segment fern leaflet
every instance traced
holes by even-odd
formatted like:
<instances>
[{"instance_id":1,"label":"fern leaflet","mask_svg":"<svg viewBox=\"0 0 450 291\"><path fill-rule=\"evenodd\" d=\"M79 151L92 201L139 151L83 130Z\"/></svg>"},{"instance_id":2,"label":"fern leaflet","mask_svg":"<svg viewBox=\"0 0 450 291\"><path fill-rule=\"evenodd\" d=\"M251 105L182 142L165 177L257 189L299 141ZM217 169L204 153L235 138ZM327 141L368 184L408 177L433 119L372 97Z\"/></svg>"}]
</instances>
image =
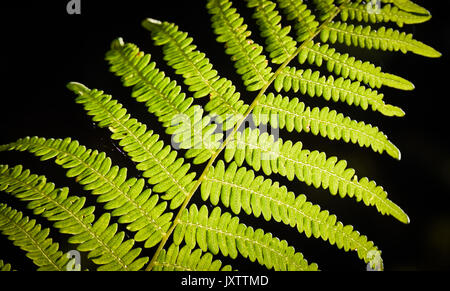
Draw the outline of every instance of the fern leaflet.
<instances>
[{"instance_id":1,"label":"fern leaflet","mask_svg":"<svg viewBox=\"0 0 450 291\"><path fill-rule=\"evenodd\" d=\"M401 159L400 151L379 128L363 121L357 121L328 107L319 108L306 105L300 98L306 95L375 111L384 115L401 117L406 114L401 108L385 103L382 86L411 91L415 86L404 78L384 71L374 63L357 59L349 54L337 51L333 44L376 50L410 52L432 58L440 57L441 53L405 32L381 25L390 24L398 27L426 22L432 17L427 10L409 0L384 0L380 2L355 0L246 0L265 45L255 44L248 25L230 0L208 0L206 6L217 42L223 44L246 90L255 93L253 101L247 105L237 86L222 76L190 36L175 24L148 18L141 23L150 33L155 46L161 46L165 61L183 81L192 96L187 95L179 84L158 67L152 56L120 38L114 40L105 56L111 72L118 76L125 87L131 87L131 96L146 106L149 113L154 114L172 139L171 145L165 144L158 133L130 115L120 102L104 92L73 81L66 86L76 94L76 100L99 127L106 128L135 164L143 177L128 177L127 168L120 168L102 151L87 148L72 138L63 139L26 137L0 147L0 151L28 151L44 161L51 159L104 206L99 218L94 216L95 207L88 205L86 197L69 195L69 188L58 188L45 177L34 174L20 166L0 165L0 191L11 194L12 198L26 202L33 215L47 218L61 233L70 235L68 242L73 244L98 266L98 270L141 270L146 270L207 271L229 271L234 269L215 258L219 255L235 259L239 256L273 270L318 270L317 264L308 262L290 243L263 230L240 222L242 213L287 225L309 237L319 238L341 249L354 252L373 269L383 269L381 252L376 245L352 226L340 222L335 215L308 201L305 195L291 192L270 175L275 174L329 191L333 195L352 198L408 224L409 216L386 196L388 192L367 177L359 178L346 161L319 151L304 149L302 143L276 137L258 129L244 128L248 119L253 118L253 125L310 133L332 140L341 140ZM41 270L64 270L71 261L49 237L49 230L5 204L0 203L0 230L29 256ZM135 243L141 241L144 248L157 247L150 260ZM272 90L298 93L303 96L294 97L274 94ZM200 175L192 172L190 158L194 165L205 164ZM190 201L197 192L206 203L201 206ZM0 260L0 270L10 270L12 266ZM325 69L331 74L312 69L310 64ZM118 229L123 224L133 237ZM194 104L208 98L206 106ZM183 157L179 157L179 149L186 150ZM244 161L253 169L241 167Z\"/></svg>"},{"instance_id":2,"label":"fern leaflet","mask_svg":"<svg viewBox=\"0 0 450 291\"><path fill-rule=\"evenodd\" d=\"M293 247L288 246L286 241L281 241L273 236L269 233L266 234L262 229L254 229L239 222L238 217L233 217L228 213L221 213L221 209L217 207L209 214L206 206L204 204L199 210L195 204L191 204L190 208L184 210L179 223L174 232L173 236L175 244L180 244L183 240L192 249L197 245L204 251L208 250L215 255L220 251L222 255L236 258L238 253L253 262L257 260L260 264L265 266L269 269L280 270L316 270L318 266L314 263L310 264L304 259L302 254L295 251Z\"/></svg>"},{"instance_id":3,"label":"fern leaflet","mask_svg":"<svg viewBox=\"0 0 450 291\"><path fill-rule=\"evenodd\" d=\"M397 159L401 157L400 152L397 147L388 140L386 135L377 128L363 122L358 122L349 118L340 113L325 107L321 109L317 107L312 108L308 107L296 97L291 99L279 95L275 96L272 92L267 95L262 96L252 115L255 125L270 123L272 128L284 128L291 133L294 129L298 132L310 132L316 135L329 138L331 140L342 140L346 142L351 142L362 146L370 147L376 152L382 153L386 150L388 154Z\"/></svg>"},{"instance_id":4,"label":"fern leaflet","mask_svg":"<svg viewBox=\"0 0 450 291\"><path fill-rule=\"evenodd\" d=\"M277 173L291 180L295 177L299 180L304 182L308 185L312 185L318 188L328 189L333 196L338 193L342 197L355 197L357 201L363 201L367 206L371 205L375 205L382 214L387 214L392 215L400 221L404 223L409 223L409 219L403 210L387 198L387 194L381 186L377 186L375 182L364 177L358 180L354 169L348 168L345 160L339 160L335 157L327 158L325 152L311 151L302 148L302 143L298 142L294 144L290 141L283 142L281 138L275 141L273 136L264 133L260 134L259 130L252 130L248 128L242 134L238 132L233 142L225 149L225 160L228 162L234 159L240 167L244 161L258 172L261 168L266 175Z\"/></svg>"},{"instance_id":5,"label":"fern leaflet","mask_svg":"<svg viewBox=\"0 0 450 291\"><path fill-rule=\"evenodd\" d=\"M121 216L118 223L127 223L130 231L137 232L134 238L138 241L145 241L145 247L151 247L161 241L170 225L173 213L169 212L164 213L167 207L167 202L161 202L157 204L159 197L151 194L151 189L144 189L145 183L143 179L131 178L127 180L127 171L125 167L121 169L117 166L112 166L110 158L106 157L106 154L91 150L79 145L78 141L73 141L69 138L65 139L47 139L35 137L19 140L3 147L4 150L10 150L29 151L44 160L56 157L55 162L64 168L68 168L67 176L72 177L95 195L99 195L98 202L106 202L105 209L113 211L112 216Z\"/></svg>"},{"instance_id":6,"label":"fern leaflet","mask_svg":"<svg viewBox=\"0 0 450 291\"><path fill-rule=\"evenodd\" d=\"M38 266L38 271L63 271L69 260L62 251L59 250L59 244L54 242L51 238L48 237L50 231L48 228L42 229L41 225L36 223L36 221L23 216L22 212L13 209L2 203L0 206L0 229L4 235L7 235L9 239L22 249L27 252L27 256Z\"/></svg>"},{"instance_id":7,"label":"fern leaflet","mask_svg":"<svg viewBox=\"0 0 450 291\"><path fill-rule=\"evenodd\" d=\"M9 192L20 199L31 202L27 205L36 214L42 215L50 221L55 221L54 227L60 229L60 232L72 235L68 243L78 244L78 250L90 252L88 256L96 264L102 265L97 270L140 270L146 263L149 257L137 258L141 252L140 248L132 249L135 240L124 240L125 236L124 232L117 233L117 224L110 224L110 214L106 213L96 220L93 215L94 207L84 207L86 199L75 196L68 196L68 188L57 189L53 183L46 182L46 177L32 174L27 170L23 171L21 165L10 169L6 166L0 166L0 186L3 191Z\"/></svg>"},{"instance_id":8,"label":"fern leaflet","mask_svg":"<svg viewBox=\"0 0 450 291\"><path fill-rule=\"evenodd\" d=\"M185 245L180 249L179 245L171 244L167 250L162 250L153 268L154 271L231 271L232 269L230 265L222 266L222 262L219 260L213 260L211 253L204 253L198 248L194 250Z\"/></svg>"},{"instance_id":9,"label":"fern leaflet","mask_svg":"<svg viewBox=\"0 0 450 291\"><path fill-rule=\"evenodd\" d=\"M347 251L354 250L358 252L358 256L367 262L369 253L378 251L372 242L367 240L366 236L362 236L349 225L345 226L340 222L336 222L336 215L330 215L327 210L320 210L320 206L308 202L305 195L296 195L292 192L288 192L286 187L261 176L255 176L254 172L245 168L238 168L235 162L231 163L226 170L223 161L218 161L216 167L211 169L201 188L202 200L209 200L213 205L217 205L219 201L226 207L230 208L234 214L238 215L242 209L248 214L258 217L262 214L265 220L274 220L297 228L300 233L304 232L307 237L321 238L331 244L336 244L338 248L343 248Z\"/></svg>"}]
</instances>

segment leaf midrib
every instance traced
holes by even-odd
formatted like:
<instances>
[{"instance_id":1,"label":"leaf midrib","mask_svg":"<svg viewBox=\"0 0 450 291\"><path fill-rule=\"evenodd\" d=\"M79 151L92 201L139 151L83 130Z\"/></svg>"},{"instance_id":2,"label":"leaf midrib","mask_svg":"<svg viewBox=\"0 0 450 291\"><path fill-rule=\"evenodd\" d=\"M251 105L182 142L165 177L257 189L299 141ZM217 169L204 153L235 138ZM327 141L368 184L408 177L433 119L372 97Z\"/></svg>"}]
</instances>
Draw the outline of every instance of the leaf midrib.
<instances>
[{"instance_id":1,"label":"leaf midrib","mask_svg":"<svg viewBox=\"0 0 450 291\"><path fill-rule=\"evenodd\" d=\"M178 213L171 227L161 242L154 254L150 262L145 269L147 271L151 270L165 244L179 222L183 212L193 195L207 175L211 166L219 155L227 145L227 144L233 140L234 136L242 124L247 118L258 104L259 100L268 88L274 81L279 73L290 63L306 45L310 41L319 34L322 29L338 15L341 9L337 8L334 14L333 14L317 28L314 34L312 35L300 45L294 54L285 61L271 77L259 92L245 114L237 123L231 133L216 152L210 159L203 172L197 182L192 188L189 195L180 208Z\"/></svg>"},{"instance_id":2,"label":"leaf midrib","mask_svg":"<svg viewBox=\"0 0 450 291\"><path fill-rule=\"evenodd\" d=\"M339 33L343 33L344 35L348 35L359 38L360 37L365 39L374 40L384 41L388 43L390 42L397 43L408 49L415 48L422 52L423 48L414 39L410 39L410 42L403 39L398 39L400 38L395 39L384 36L378 36L378 30L371 30L368 35L363 34L359 33L355 33L354 30L350 31L344 30L339 27L330 26L325 27L330 30L333 30ZM407 34L398 33L399 37L403 35L405 36L405 39L407 39ZM393 47L396 51L395 45L388 45L388 47ZM399 30L392 30L393 33ZM358 26L354 26L353 29L354 29ZM363 28L362 32L364 30L364 26Z\"/></svg>"},{"instance_id":3,"label":"leaf midrib","mask_svg":"<svg viewBox=\"0 0 450 291\"><path fill-rule=\"evenodd\" d=\"M369 93L377 93L375 97L382 97L382 94L378 94L378 92L369 88L366 88L362 85L358 85L358 89L356 92L347 89L343 87L338 87L333 84L328 84L326 79L324 83L319 82L320 78L316 81L303 77L303 73L307 71L295 71L299 74L293 74L289 71L286 70L285 72L281 72L280 75L284 75L288 76L293 79L297 79L304 82L312 84L319 87L328 87L332 90L340 91L347 95L345 97L352 95L358 96L362 100L366 99L370 101L367 103L371 105L376 104L383 109L386 105L382 100L382 98L377 99L370 94L368 95L364 95L359 93L359 88L364 87L364 93L366 93L368 89L372 91ZM356 83L353 80L350 85L351 86ZM334 99L331 94L331 98ZM306 92L309 90L307 88ZM335 81L339 79L335 79ZM319 95L313 94L317 96ZM345 82L341 83L344 84Z\"/></svg>"},{"instance_id":4,"label":"leaf midrib","mask_svg":"<svg viewBox=\"0 0 450 291\"><path fill-rule=\"evenodd\" d=\"M360 135L362 135L369 139L369 140L373 140L375 142L382 144L386 147L390 147L391 146L388 140L382 140L375 135L379 135L378 134L372 135L370 135L364 132L354 128L349 127L344 124L340 124L336 122L332 122L315 118L312 116L306 116L303 114L299 114L295 112L272 106L265 104L260 103L259 106L265 107L274 110L293 115L298 118L305 119L310 119L319 123L325 124L327 126L332 126L337 127L343 130L347 129L347 130L356 132ZM381 133L383 132L377 131L377 133ZM312 110L309 111L312 112Z\"/></svg>"}]
</instances>

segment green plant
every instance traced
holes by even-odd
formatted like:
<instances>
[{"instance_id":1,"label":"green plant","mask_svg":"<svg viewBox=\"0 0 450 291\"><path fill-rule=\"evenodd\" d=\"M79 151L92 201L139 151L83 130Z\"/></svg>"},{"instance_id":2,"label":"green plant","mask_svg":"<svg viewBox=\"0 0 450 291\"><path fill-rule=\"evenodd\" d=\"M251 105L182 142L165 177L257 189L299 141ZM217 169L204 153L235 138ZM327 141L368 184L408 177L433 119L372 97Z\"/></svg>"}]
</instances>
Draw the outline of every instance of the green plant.
<instances>
[{"instance_id":1,"label":"green plant","mask_svg":"<svg viewBox=\"0 0 450 291\"><path fill-rule=\"evenodd\" d=\"M167 63L181 76L193 96L189 98L178 84L158 69L155 62L135 45L119 39L114 40L106 56L112 72L121 77L125 87L132 87L132 97L141 102L156 116L172 137L172 145L165 144L157 133L130 116L120 103L104 92L73 82L67 87L78 95L76 99L99 126L110 129L112 139L117 141L142 173L142 178L127 177L127 169L116 166L105 153L90 149L69 138L63 139L25 138L0 147L0 151L13 150L30 152L44 160L52 159L97 199L106 211L96 219L94 206L87 206L84 196L69 195L68 188L57 188L43 176L33 174L19 166L0 166L0 190L27 202L34 215L44 216L62 233L72 235L69 241L103 270L179 269L192 270L230 270L213 256L244 257L274 270L315 270L319 266L308 262L286 242L261 229L240 223L240 216L249 215L286 224L309 237L320 238L346 251L355 251L360 259L377 269L382 269L381 251L364 235L337 220L336 216L305 200L307 196L294 193L274 179L276 174L324 189L343 198L348 196L408 224L409 219L402 209L386 197L388 192L367 178L358 178L347 162L318 151L304 149L302 143L282 139L254 127L268 124L274 129L311 133L330 139L351 142L400 160L400 152L377 127L353 120L329 108L311 108L297 98L290 98L273 92L290 91L372 110L387 116L404 116L403 110L386 102L377 90L383 86L406 90L413 90L412 82L382 71L380 67L339 52L332 45L337 42L347 46L414 53L429 57L439 57L441 53L397 30L373 25L390 21L399 25L424 22L430 18L429 12L407 0L388 1L378 10L364 1L331 0L313 1L278 0L274 2L262 0L247 0L266 43L264 47L254 42L244 21L227 0L210 0L207 5L218 41L223 43L248 92L257 92L253 102L245 105L231 81L221 77L203 53L198 50L191 38L174 24L148 19L142 25L150 31L155 45L162 46ZM0 229L43 270L65 270L70 260L49 237L49 229L43 229L33 220L2 203L0 210ZM190 201L195 194L214 206L194 204ZM206 164L199 176L193 172L189 160L195 165ZM193 105L195 98L210 98L205 106ZM286 27L281 21L281 12L292 25ZM150 257L136 242L153 251ZM243 128L249 117L255 126ZM128 240L121 225L134 236ZM354 25L359 21L371 24ZM243 167L244 162L252 169Z\"/></svg>"}]
</instances>

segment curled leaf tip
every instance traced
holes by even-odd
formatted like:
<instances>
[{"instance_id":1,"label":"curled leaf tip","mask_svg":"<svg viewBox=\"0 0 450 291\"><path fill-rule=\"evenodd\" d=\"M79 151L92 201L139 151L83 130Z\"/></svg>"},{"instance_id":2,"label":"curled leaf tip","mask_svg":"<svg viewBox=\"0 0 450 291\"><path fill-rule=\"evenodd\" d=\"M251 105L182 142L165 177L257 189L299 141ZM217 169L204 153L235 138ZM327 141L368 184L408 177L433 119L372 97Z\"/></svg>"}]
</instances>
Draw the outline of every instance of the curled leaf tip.
<instances>
[{"instance_id":1,"label":"curled leaf tip","mask_svg":"<svg viewBox=\"0 0 450 291\"><path fill-rule=\"evenodd\" d=\"M88 88L82 84L77 82L69 82L66 86L68 89L76 93L81 93L87 90L88 90Z\"/></svg>"},{"instance_id":2,"label":"curled leaf tip","mask_svg":"<svg viewBox=\"0 0 450 291\"><path fill-rule=\"evenodd\" d=\"M147 29L150 30L155 29L153 28L158 27L163 24L162 23L161 21L151 18L147 18L143 21L142 22L142 26Z\"/></svg>"}]
</instances>

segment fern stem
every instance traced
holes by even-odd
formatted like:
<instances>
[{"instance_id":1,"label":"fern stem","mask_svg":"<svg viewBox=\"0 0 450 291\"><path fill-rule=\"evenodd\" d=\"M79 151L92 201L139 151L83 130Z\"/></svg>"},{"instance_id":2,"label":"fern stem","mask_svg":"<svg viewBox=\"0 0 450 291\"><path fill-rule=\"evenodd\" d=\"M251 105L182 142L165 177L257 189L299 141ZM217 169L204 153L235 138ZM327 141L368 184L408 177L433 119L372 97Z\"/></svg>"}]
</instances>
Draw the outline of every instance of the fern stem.
<instances>
[{"instance_id":1,"label":"fern stem","mask_svg":"<svg viewBox=\"0 0 450 291\"><path fill-rule=\"evenodd\" d=\"M300 52L304 48L308 42L312 41L339 13L348 0L347 0L325 21L321 24L313 34L299 46L293 54L283 63L260 90L258 94L253 101L242 118L237 122L232 132L228 136L222 144L215 152L210 159L204 170L194 186L192 188L189 194L179 210L175 218L171 227L163 238L159 245L145 271L151 271L162 249L180 221L180 217L196 191L208 174L210 168L224 148L232 141L234 136L242 124L248 117L259 102L259 100L281 72Z\"/></svg>"}]
</instances>

